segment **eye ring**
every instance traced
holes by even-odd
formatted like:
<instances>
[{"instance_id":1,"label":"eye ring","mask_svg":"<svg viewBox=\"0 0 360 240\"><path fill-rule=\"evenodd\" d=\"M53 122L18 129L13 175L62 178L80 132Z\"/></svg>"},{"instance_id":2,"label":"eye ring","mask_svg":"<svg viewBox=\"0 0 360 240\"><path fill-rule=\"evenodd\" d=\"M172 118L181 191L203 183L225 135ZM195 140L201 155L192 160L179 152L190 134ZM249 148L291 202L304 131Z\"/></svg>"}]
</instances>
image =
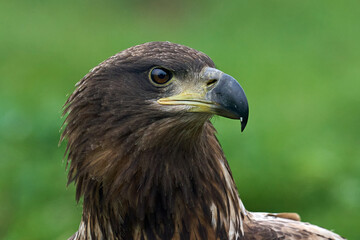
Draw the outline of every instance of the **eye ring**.
<instances>
[{"instance_id":1,"label":"eye ring","mask_svg":"<svg viewBox=\"0 0 360 240\"><path fill-rule=\"evenodd\" d=\"M171 80L173 75L172 72L164 68L160 67L155 67L151 69L149 73L149 78L153 84L157 85L158 86L162 86L166 84Z\"/></svg>"}]
</instances>

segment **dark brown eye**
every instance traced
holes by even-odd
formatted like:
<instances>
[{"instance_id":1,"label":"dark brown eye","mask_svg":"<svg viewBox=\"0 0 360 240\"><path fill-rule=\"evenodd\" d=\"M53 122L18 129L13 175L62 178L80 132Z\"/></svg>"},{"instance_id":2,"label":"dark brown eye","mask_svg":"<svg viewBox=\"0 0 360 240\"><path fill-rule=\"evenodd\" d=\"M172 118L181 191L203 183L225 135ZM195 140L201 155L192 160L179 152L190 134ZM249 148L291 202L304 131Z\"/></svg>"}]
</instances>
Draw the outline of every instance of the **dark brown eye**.
<instances>
[{"instance_id":1,"label":"dark brown eye","mask_svg":"<svg viewBox=\"0 0 360 240\"><path fill-rule=\"evenodd\" d=\"M172 77L172 75L170 71L166 69L162 68L155 68L151 70L150 76L152 81L157 84L164 84L168 82Z\"/></svg>"}]
</instances>

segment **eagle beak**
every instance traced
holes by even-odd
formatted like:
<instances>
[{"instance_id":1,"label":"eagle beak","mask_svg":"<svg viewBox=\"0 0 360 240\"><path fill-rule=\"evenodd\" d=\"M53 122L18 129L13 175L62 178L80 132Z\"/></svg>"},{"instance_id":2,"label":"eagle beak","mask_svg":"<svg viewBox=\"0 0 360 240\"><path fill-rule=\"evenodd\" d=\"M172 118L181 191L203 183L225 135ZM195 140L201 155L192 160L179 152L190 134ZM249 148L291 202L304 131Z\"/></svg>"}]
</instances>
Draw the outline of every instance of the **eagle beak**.
<instances>
[{"instance_id":1,"label":"eagle beak","mask_svg":"<svg viewBox=\"0 0 360 240\"><path fill-rule=\"evenodd\" d=\"M202 112L214 114L233 119L240 119L241 123L241 131L244 131L248 119L249 109L247 99L243 89L237 81L232 77L214 68L207 67L202 71L201 78L201 86L196 87L198 84L184 91L177 95L159 99L157 102L163 105L184 105L189 106L188 111L191 112Z\"/></svg>"},{"instance_id":2,"label":"eagle beak","mask_svg":"<svg viewBox=\"0 0 360 240\"><path fill-rule=\"evenodd\" d=\"M216 86L206 93L206 98L213 103L212 108L215 114L226 117L234 119L240 119L241 123L241 132L245 129L248 119L249 110L248 103L245 93L240 84L231 76L226 74L222 74L217 83L216 82Z\"/></svg>"}]
</instances>

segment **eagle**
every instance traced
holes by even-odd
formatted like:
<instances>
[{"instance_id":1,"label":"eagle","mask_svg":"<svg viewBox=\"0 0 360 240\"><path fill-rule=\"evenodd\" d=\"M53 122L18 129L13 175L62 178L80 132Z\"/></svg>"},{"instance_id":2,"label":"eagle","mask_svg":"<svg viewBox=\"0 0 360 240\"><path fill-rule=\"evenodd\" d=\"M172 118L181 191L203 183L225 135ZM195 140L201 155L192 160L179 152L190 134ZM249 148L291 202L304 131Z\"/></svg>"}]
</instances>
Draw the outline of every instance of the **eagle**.
<instances>
[{"instance_id":1,"label":"eagle","mask_svg":"<svg viewBox=\"0 0 360 240\"><path fill-rule=\"evenodd\" d=\"M109 58L94 68L77 83L75 91L70 95L64 106L65 121L61 139L68 141L66 150L68 173L68 184L74 183L76 187L76 201L83 199L83 211L80 225L77 232L68 239L75 240L95 239L122 240L211 240L338 239L345 239L331 231L300 221L296 213L283 213L279 214L252 212L246 210L239 196L230 168L220 144L215 135L216 131L209 119L216 115L239 120L243 131L247 123L249 110L248 102L243 89L233 77L217 69L212 61L206 54L185 46L169 42L149 42L126 49Z\"/></svg>"}]
</instances>

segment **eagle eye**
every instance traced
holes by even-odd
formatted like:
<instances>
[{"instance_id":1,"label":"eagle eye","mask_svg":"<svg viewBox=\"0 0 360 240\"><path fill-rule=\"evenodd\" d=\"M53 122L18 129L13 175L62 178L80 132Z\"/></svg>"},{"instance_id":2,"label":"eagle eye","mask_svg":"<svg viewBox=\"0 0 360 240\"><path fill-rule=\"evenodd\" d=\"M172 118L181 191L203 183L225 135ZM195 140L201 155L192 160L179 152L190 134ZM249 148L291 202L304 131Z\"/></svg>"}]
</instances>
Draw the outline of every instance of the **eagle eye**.
<instances>
[{"instance_id":1,"label":"eagle eye","mask_svg":"<svg viewBox=\"0 0 360 240\"><path fill-rule=\"evenodd\" d=\"M171 80L172 76L172 73L168 70L163 68L157 67L155 68L153 68L150 72L150 77L152 82L158 85L162 85L166 83Z\"/></svg>"}]
</instances>

